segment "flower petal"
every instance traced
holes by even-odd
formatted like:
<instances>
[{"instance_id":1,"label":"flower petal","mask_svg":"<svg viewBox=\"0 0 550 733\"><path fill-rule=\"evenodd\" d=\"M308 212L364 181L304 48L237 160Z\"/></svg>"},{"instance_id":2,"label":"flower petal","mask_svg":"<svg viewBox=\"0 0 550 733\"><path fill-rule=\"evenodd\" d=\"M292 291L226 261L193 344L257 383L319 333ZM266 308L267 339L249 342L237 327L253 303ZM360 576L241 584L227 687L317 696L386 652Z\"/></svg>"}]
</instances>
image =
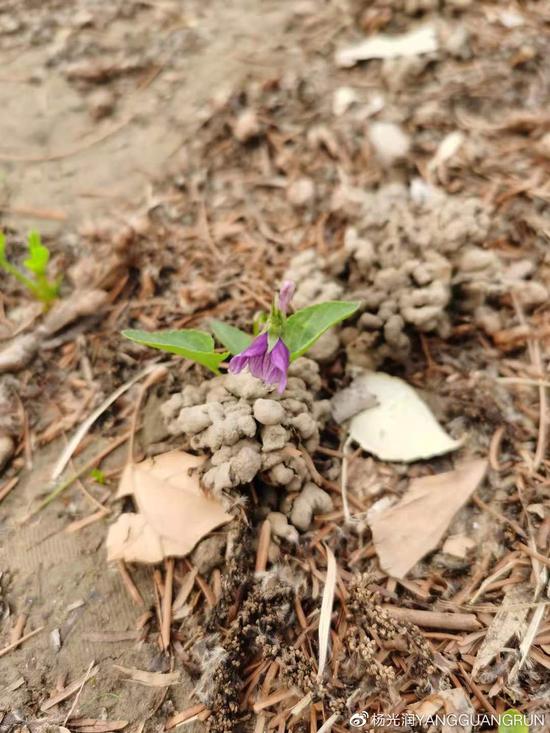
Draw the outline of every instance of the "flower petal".
<instances>
[{"instance_id":1,"label":"flower petal","mask_svg":"<svg viewBox=\"0 0 550 733\"><path fill-rule=\"evenodd\" d=\"M290 354L288 349L283 340L279 338L270 354L272 362L278 369L285 372L288 370L290 359Z\"/></svg>"},{"instance_id":2,"label":"flower petal","mask_svg":"<svg viewBox=\"0 0 550 733\"><path fill-rule=\"evenodd\" d=\"M262 333L255 339L252 342L246 349L240 352L239 356L245 356L250 357L262 355L266 352L268 345L268 333Z\"/></svg>"},{"instance_id":3,"label":"flower petal","mask_svg":"<svg viewBox=\"0 0 550 733\"><path fill-rule=\"evenodd\" d=\"M281 311L285 314L287 313L295 288L294 282L290 280L285 280L282 284L280 288L279 295L279 307Z\"/></svg>"},{"instance_id":4,"label":"flower petal","mask_svg":"<svg viewBox=\"0 0 550 733\"><path fill-rule=\"evenodd\" d=\"M234 374L242 371L248 365L250 370L254 376L261 377L261 363L266 352L268 343L267 332L259 336L245 349L230 360L229 365L229 372Z\"/></svg>"}]
</instances>

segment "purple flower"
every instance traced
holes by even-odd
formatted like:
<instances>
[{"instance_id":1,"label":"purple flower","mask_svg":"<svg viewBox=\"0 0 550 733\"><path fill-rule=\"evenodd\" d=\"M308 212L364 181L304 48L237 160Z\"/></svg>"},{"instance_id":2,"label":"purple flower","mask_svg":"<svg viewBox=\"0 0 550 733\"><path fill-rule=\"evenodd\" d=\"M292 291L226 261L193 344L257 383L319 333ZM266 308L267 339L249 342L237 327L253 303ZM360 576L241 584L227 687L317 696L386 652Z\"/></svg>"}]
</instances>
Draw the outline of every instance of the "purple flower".
<instances>
[{"instance_id":1,"label":"purple flower","mask_svg":"<svg viewBox=\"0 0 550 733\"><path fill-rule=\"evenodd\" d=\"M295 289L295 285L293 281L287 280L282 283L280 288L279 295L279 307L282 312L286 315L291 300Z\"/></svg>"},{"instance_id":2,"label":"purple flower","mask_svg":"<svg viewBox=\"0 0 550 733\"><path fill-rule=\"evenodd\" d=\"M278 338L273 348L269 350L268 332L263 332L244 350L232 358L229 364L229 371L234 374L239 373L247 367L252 375L262 380L269 385L278 385L278 391L281 395L286 388L287 380L287 375L290 359L289 351L282 339Z\"/></svg>"}]
</instances>

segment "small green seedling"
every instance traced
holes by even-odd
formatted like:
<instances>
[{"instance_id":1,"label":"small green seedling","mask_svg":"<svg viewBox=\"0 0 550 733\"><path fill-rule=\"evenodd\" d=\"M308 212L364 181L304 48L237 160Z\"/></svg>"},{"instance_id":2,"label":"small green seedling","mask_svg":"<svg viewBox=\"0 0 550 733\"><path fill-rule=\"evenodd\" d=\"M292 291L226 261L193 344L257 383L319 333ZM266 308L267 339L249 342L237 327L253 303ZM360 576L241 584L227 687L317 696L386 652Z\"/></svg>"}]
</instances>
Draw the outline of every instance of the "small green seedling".
<instances>
[{"instance_id":1,"label":"small green seedling","mask_svg":"<svg viewBox=\"0 0 550 733\"><path fill-rule=\"evenodd\" d=\"M58 296L61 281L61 277L53 281L48 278L47 271L50 255L48 248L42 243L39 231L31 231L27 238L28 253L23 265L30 274L28 275L17 267L8 261L5 251L6 247L5 235L0 231L0 268L15 278L30 291L35 298L48 305Z\"/></svg>"},{"instance_id":2,"label":"small green seedling","mask_svg":"<svg viewBox=\"0 0 550 733\"><path fill-rule=\"evenodd\" d=\"M499 722L498 733L529 733L529 726L526 718L521 712L516 709L509 709L500 715Z\"/></svg>"},{"instance_id":3,"label":"small green seedling","mask_svg":"<svg viewBox=\"0 0 550 733\"><path fill-rule=\"evenodd\" d=\"M99 485L104 485L106 481L105 473L99 468L95 468L90 471L90 478L97 482Z\"/></svg>"}]
</instances>

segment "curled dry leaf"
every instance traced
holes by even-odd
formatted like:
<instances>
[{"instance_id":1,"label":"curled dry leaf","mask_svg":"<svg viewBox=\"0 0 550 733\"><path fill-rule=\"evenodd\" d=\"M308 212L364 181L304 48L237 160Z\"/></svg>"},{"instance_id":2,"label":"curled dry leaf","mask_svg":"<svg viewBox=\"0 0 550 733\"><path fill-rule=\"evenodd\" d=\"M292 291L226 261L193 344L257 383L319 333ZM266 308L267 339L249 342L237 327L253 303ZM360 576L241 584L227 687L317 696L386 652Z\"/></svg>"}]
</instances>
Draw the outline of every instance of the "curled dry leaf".
<instances>
[{"instance_id":1,"label":"curled dry leaf","mask_svg":"<svg viewBox=\"0 0 550 733\"><path fill-rule=\"evenodd\" d=\"M424 719L438 715L449 718L449 722L442 723L441 733L471 733L472 727L471 721L475 711L462 688L455 688L434 693L418 703L411 705L410 709L416 718ZM458 720L456 725L450 723Z\"/></svg>"},{"instance_id":2,"label":"curled dry leaf","mask_svg":"<svg viewBox=\"0 0 550 733\"><path fill-rule=\"evenodd\" d=\"M448 537L443 546L443 552L460 559L465 559L470 551L476 546L476 542L472 539L462 534L457 534Z\"/></svg>"},{"instance_id":3,"label":"curled dry leaf","mask_svg":"<svg viewBox=\"0 0 550 733\"><path fill-rule=\"evenodd\" d=\"M121 673L127 680L151 687L164 687L180 683L181 681L181 673L178 671L164 673L160 672L151 672L134 668L129 668L118 665L113 665L115 669Z\"/></svg>"},{"instance_id":4,"label":"curled dry leaf","mask_svg":"<svg viewBox=\"0 0 550 733\"><path fill-rule=\"evenodd\" d=\"M391 576L401 578L423 557L438 546L456 512L465 504L483 479L487 468L487 460L474 460L463 464L453 471L413 479L404 497L395 505L383 511L369 514L369 522L373 535L373 540L382 568Z\"/></svg>"},{"instance_id":5,"label":"curled dry leaf","mask_svg":"<svg viewBox=\"0 0 550 733\"><path fill-rule=\"evenodd\" d=\"M389 461L410 462L429 458L455 450L462 445L462 441L452 439L440 426L427 406L412 387L402 380L380 372L373 372L363 377L365 388L377 399L378 405L361 412L352 419L349 432L351 437L365 450L383 460Z\"/></svg>"},{"instance_id":6,"label":"curled dry leaf","mask_svg":"<svg viewBox=\"0 0 550 733\"><path fill-rule=\"evenodd\" d=\"M529 588L524 585L514 585L507 589L501 606L487 630L485 637L478 651L472 670L472 677L475 679L479 671L486 667L503 649L510 641L514 635L519 635L525 628L527 615L529 608Z\"/></svg>"},{"instance_id":7,"label":"curled dry leaf","mask_svg":"<svg viewBox=\"0 0 550 733\"><path fill-rule=\"evenodd\" d=\"M109 529L107 540L107 550L108 560L122 559L129 562L157 563L169 556L186 556L200 540L215 528L230 521L231 517L216 499L206 495L201 487L197 470L206 459L179 451L172 451L136 464L128 464L122 476L116 497L133 496L139 513L123 513Z\"/></svg>"}]
</instances>

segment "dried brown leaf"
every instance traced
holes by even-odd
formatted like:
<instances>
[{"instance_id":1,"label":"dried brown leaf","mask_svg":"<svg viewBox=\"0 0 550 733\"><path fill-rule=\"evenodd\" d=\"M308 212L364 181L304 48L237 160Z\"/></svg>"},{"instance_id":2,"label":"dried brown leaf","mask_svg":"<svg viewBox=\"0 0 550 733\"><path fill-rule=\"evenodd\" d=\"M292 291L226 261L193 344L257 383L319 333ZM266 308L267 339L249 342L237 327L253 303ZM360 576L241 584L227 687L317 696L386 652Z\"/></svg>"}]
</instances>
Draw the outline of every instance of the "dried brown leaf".
<instances>
[{"instance_id":1,"label":"dried brown leaf","mask_svg":"<svg viewBox=\"0 0 550 733\"><path fill-rule=\"evenodd\" d=\"M164 687L180 683L181 681L181 675L179 671L165 673L159 672L150 672L133 668L129 668L118 665L113 665L116 670L120 672L128 680L150 687Z\"/></svg>"},{"instance_id":2,"label":"dried brown leaf","mask_svg":"<svg viewBox=\"0 0 550 733\"><path fill-rule=\"evenodd\" d=\"M78 733L109 733L120 730L127 726L129 721L123 720L111 720L113 721L88 718L73 718L68 721L70 728Z\"/></svg>"},{"instance_id":3,"label":"dried brown leaf","mask_svg":"<svg viewBox=\"0 0 550 733\"><path fill-rule=\"evenodd\" d=\"M437 714L444 716L453 716L453 720L460 715L458 725L451 725L445 722L441 728L441 733L471 733L472 729L472 723L462 721L472 720L475 711L462 688L455 688L434 693L418 703L411 705L410 709L417 718L428 718Z\"/></svg>"},{"instance_id":4,"label":"dried brown leaf","mask_svg":"<svg viewBox=\"0 0 550 733\"><path fill-rule=\"evenodd\" d=\"M156 563L170 556L185 556L192 550L199 540L220 525L229 522L232 518L216 499L205 494L200 485L197 469L205 459L179 451L172 451L136 464L129 464L124 471L116 497L133 495L139 512L122 514L110 528L107 538L107 559Z\"/></svg>"},{"instance_id":5,"label":"dried brown leaf","mask_svg":"<svg viewBox=\"0 0 550 733\"><path fill-rule=\"evenodd\" d=\"M372 514L369 518L374 543L382 568L391 576L401 578L423 557L438 546L456 512L466 503L484 477L487 467L487 461L478 459L463 464L453 471L440 474L413 479L406 494L399 503L381 512Z\"/></svg>"},{"instance_id":6,"label":"dried brown leaf","mask_svg":"<svg viewBox=\"0 0 550 733\"><path fill-rule=\"evenodd\" d=\"M488 629L484 639L478 651L471 673L473 678L496 657L514 636L520 632L525 626L525 621L529 607L526 602L528 595L528 590L525 586L519 585L508 589L504 597L501 607L495 616Z\"/></svg>"}]
</instances>

